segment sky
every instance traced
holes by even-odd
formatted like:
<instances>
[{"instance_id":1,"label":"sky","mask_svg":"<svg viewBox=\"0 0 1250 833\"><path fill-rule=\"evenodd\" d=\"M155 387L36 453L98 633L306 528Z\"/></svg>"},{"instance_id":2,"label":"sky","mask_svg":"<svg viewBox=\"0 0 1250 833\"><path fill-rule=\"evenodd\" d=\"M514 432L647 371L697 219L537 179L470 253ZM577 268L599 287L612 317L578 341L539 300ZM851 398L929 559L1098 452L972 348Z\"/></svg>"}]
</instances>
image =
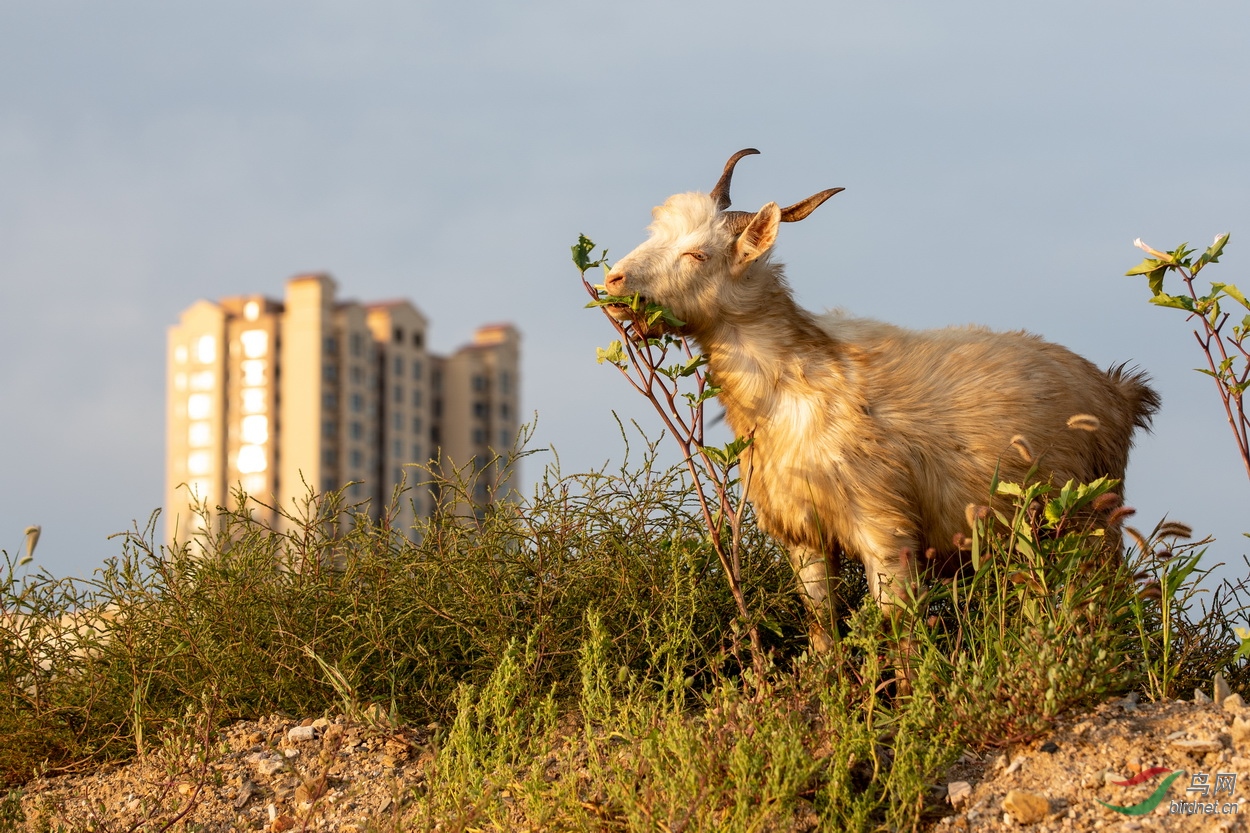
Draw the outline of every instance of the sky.
<instances>
[{"instance_id":1,"label":"sky","mask_svg":"<svg viewBox=\"0 0 1250 833\"><path fill-rule=\"evenodd\" d=\"M1126 491L1144 528L1167 515L1217 538L1207 558L1242 576L1250 546L1250 487L1210 379L1193 371L1203 360L1182 314L1150 305L1144 279L1122 276L1141 259L1134 237L1163 249L1232 232L1224 260L1205 275L1250 289L1250 8L1243 2L804 2L420 2L0 2L0 549L18 552L27 525L44 527L34 566L58 576L87 576L121 548L109 535L145 523L163 499L165 331L196 299L260 292L279 298L290 275L328 270L344 296L365 301L408 296L431 318L430 346L450 352L484 322L512 321L524 332L523 409L539 418L534 447L554 446L566 474L620 460L624 449L612 412L659 435L648 405L593 356L613 334L586 302L568 248L584 232L619 258L644 239L650 208L674 192L711 189L728 155L748 145L763 151L737 167L735 208L791 203L830 186L847 188L802 223L783 227L777 248L800 303L815 310L835 307L917 329L969 323L1036 332L1106 366L1126 360L1150 372L1165 402L1152 434L1139 436ZM531 481L551 452L529 458L522 476Z\"/></svg>"}]
</instances>

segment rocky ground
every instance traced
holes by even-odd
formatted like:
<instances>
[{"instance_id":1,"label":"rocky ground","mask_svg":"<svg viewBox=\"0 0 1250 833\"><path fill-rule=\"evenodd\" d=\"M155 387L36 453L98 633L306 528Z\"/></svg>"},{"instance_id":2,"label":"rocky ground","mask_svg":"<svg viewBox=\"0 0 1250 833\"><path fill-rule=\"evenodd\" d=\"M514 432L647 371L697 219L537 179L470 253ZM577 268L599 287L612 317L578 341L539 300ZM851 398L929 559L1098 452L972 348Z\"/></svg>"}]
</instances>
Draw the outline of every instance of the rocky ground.
<instances>
[{"instance_id":1,"label":"rocky ground","mask_svg":"<svg viewBox=\"0 0 1250 833\"><path fill-rule=\"evenodd\" d=\"M239 721L217 732L208 761L196 760L189 749L168 748L122 765L88 774L39 779L25 786L22 804L28 833L49 830L159 830L163 829L207 831L264 831L311 830L350 833L391 829L407 797L424 782L424 769L432 758L427 733L405 730L382 731L340 718L296 721L274 715L261 721Z\"/></svg>"},{"instance_id":2,"label":"rocky ground","mask_svg":"<svg viewBox=\"0 0 1250 833\"><path fill-rule=\"evenodd\" d=\"M1193 701L1140 703L1134 698L1106 703L1092 712L1068 716L1047 739L981 758L966 756L951 774L946 788L953 812L934 826L934 832L963 831L991 833L1028 827L1041 831L1250 831L1250 710L1236 694L1217 703L1203 696ZM1107 808L1101 802L1130 809L1147 801L1174 771L1184 771L1165 789L1155 809L1127 815Z\"/></svg>"},{"instance_id":3,"label":"rocky ground","mask_svg":"<svg viewBox=\"0 0 1250 833\"><path fill-rule=\"evenodd\" d=\"M69 830L326 831L360 833L398 829L406 800L423 785L432 756L426 732L370 729L342 718L296 721L275 716L264 720L236 723L216 733L208 761L196 761L193 744L174 744L127 764L89 774L36 780L26 786L22 802L27 831ZM1217 702L1203 696L1192 702L1140 703L1134 698L1106 703L1093 711L1065 718L1048 739L984 756L965 755L938 789L947 791L948 815L935 824L933 831L1077 830L1250 831L1250 710L1237 695L1225 697L1217 689ZM1117 813L1098 802L1128 807L1146 802L1173 770L1185 772L1173 780L1154 810L1135 815Z\"/></svg>"}]
</instances>

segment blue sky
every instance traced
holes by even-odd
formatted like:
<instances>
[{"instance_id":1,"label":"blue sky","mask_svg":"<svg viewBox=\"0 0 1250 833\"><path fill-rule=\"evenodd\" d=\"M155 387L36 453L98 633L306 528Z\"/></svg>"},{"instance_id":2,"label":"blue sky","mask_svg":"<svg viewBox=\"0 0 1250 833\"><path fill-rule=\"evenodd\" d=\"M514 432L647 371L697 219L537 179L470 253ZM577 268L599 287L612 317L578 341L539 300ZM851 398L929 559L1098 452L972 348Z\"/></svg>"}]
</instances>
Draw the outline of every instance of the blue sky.
<instances>
[{"instance_id":1,"label":"blue sky","mask_svg":"<svg viewBox=\"0 0 1250 833\"><path fill-rule=\"evenodd\" d=\"M37 563L58 575L86 575L120 547L106 537L146 518L162 501L165 330L194 300L261 290L277 297L290 274L326 269L351 298L411 297L431 319L433 347L452 350L482 321L512 320L525 332L524 409L539 412L538 446L554 443L566 473L622 456L611 411L653 427L646 405L593 356L611 335L585 302L567 248L584 231L619 257L643 239L650 208L672 192L710 189L727 155L749 145L764 152L738 167L735 207L792 202L826 186L848 189L801 224L785 227L777 248L804 306L835 307L917 328L972 322L1035 331L1105 366L1128 359L1150 371L1165 401L1153 435L1140 437L1127 491L1144 527L1166 514L1219 537L1211 558L1238 565L1250 546L1250 490L1209 380L1191 371L1201 360L1180 314L1147 305L1144 281L1121 276L1139 260L1135 236L1161 249L1231 231L1233 240L1212 278L1250 286L1250 6L1238 2L862 3L829 2L549 3L74 2L0 3L0 549L17 550L26 524L44 526Z\"/></svg>"}]
</instances>

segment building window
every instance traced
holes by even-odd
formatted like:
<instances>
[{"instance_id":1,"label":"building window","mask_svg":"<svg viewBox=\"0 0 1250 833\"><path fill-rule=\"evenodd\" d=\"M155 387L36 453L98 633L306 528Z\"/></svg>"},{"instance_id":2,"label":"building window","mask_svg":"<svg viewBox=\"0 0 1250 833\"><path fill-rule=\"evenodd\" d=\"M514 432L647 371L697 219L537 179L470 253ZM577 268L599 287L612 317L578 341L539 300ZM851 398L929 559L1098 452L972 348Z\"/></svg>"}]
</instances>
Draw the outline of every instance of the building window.
<instances>
[{"instance_id":1,"label":"building window","mask_svg":"<svg viewBox=\"0 0 1250 833\"><path fill-rule=\"evenodd\" d=\"M510 375L508 371L505 370L500 373L499 379L500 389L503 394L509 394L511 386L510 381Z\"/></svg>"},{"instance_id":2,"label":"building window","mask_svg":"<svg viewBox=\"0 0 1250 833\"><path fill-rule=\"evenodd\" d=\"M212 399L208 394L202 393L189 395L187 402L187 411L188 417L192 420L200 420L209 418L212 410Z\"/></svg>"},{"instance_id":3,"label":"building window","mask_svg":"<svg viewBox=\"0 0 1250 833\"><path fill-rule=\"evenodd\" d=\"M393 389L393 399L395 403L402 403L403 399L403 388L397 385Z\"/></svg>"},{"instance_id":4,"label":"building window","mask_svg":"<svg viewBox=\"0 0 1250 833\"><path fill-rule=\"evenodd\" d=\"M359 358L363 353L363 340L360 333L352 333L350 337L350 347L352 356Z\"/></svg>"},{"instance_id":5,"label":"building window","mask_svg":"<svg viewBox=\"0 0 1250 833\"><path fill-rule=\"evenodd\" d=\"M209 473L211 469L211 457L207 451L194 451L189 454L187 460L187 470L190 475L205 475Z\"/></svg>"},{"instance_id":6,"label":"building window","mask_svg":"<svg viewBox=\"0 0 1250 833\"><path fill-rule=\"evenodd\" d=\"M333 383L337 382L337 365L327 363L323 367L323 380L328 383Z\"/></svg>"},{"instance_id":7,"label":"building window","mask_svg":"<svg viewBox=\"0 0 1250 833\"><path fill-rule=\"evenodd\" d=\"M241 409L244 414L250 414L263 413L267 411L266 392L265 388L246 388L241 391Z\"/></svg>"},{"instance_id":8,"label":"building window","mask_svg":"<svg viewBox=\"0 0 1250 833\"><path fill-rule=\"evenodd\" d=\"M335 438L337 432L336 425L332 420L324 420L322 427L322 435L324 439L331 440Z\"/></svg>"},{"instance_id":9,"label":"building window","mask_svg":"<svg viewBox=\"0 0 1250 833\"><path fill-rule=\"evenodd\" d=\"M420 434L423 428L422 420L419 416L413 418L412 428L413 434Z\"/></svg>"},{"instance_id":10,"label":"building window","mask_svg":"<svg viewBox=\"0 0 1250 833\"><path fill-rule=\"evenodd\" d=\"M269 437L267 416L262 415L251 415L241 418L241 438L244 443L253 444L262 444L268 441Z\"/></svg>"},{"instance_id":11,"label":"building window","mask_svg":"<svg viewBox=\"0 0 1250 833\"><path fill-rule=\"evenodd\" d=\"M327 467L333 467L336 462L336 453L331 449L325 449L322 453L322 464Z\"/></svg>"},{"instance_id":12,"label":"building window","mask_svg":"<svg viewBox=\"0 0 1250 833\"><path fill-rule=\"evenodd\" d=\"M337 397L335 393L332 392L328 392L323 395L323 408L327 410L335 410L337 407Z\"/></svg>"},{"instance_id":13,"label":"building window","mask_svg":"<svg viewBox=\"0 0 1250 833\"><path fill-rule=\"evenodd\" d=\"M240 340L245 358L253 359L264 358L268 351L268 332L262 329L246 330L240 334Z\"/></svg>"},{"instance_id":14,"label":"building window","mask_svg":"<svg viewBox=\"0 0 1250 833\"><path fill-rule=\"evenodd\" d=\"M473 430L473 443L476 445L483 445L486 441L486 437L485 432L479 428Z\"/></svg>"},{"instance_id":15,"label":"building window","mask_svg":"<svg viewBox=\"0 0 1250 833\"><path fill-rule=\"evenodd\" d=\"M421 450L421 446L418 444L414 444L412 447L412 460L416 462L422 462Z\"/></svg>"},{"instance_id":16,"label":"building window","mask_svg":"<svg viewBox=\"0 0 1250 833\"><path fill-rule=\"evenodd\" d=\"M423 363L418 359L414 359L412 367L413 367L413 376L414 380L421 380L423 373Z\"/></svg>"},{"instance_id":17,"label":"building window","mask_svg":"<svg viewBox=\"0 0 1250 833\"><path fill-rule=\"evenodd\" d=\"M423 400L422 391L419 389L414 389L413 394L413 403L414 407L421 407Z\"/></svg>"},{"instance_id":18,"label":"building window","mask_svg":"<svg viewBox=\"0 0 1250 833\"><path fill-rule=\"evenodd\" d=\"M401 376L403 373L404 364L402 355L395 355L393 362L393 371L395 376Z\"/></svg>"},{"instance_id":19,"label":"building window","mask_svg":"<svg viewBox=\"0 0 1250 833\"><path fill-rule=\"evenodd\" d=\"M361 440L363 437L363 427L361 421L352 421L350 424L350 435L353 440Z\"/></svg>"},{"instance_id":20,"label":"building window","mask_svg":"<svg viewBox=\"0 0 1250 833\"><path fill-rule=\"evenodd\" d=\"M472 378L472 386L474 391L479 392L483 391L485 388L485 380L483 376L479 374L475 374Z\"/></svg>"},{"instance_id":21,"label":"building window","mask_svg":"<svg viewBox=\"0 0 1250 833\"><path fill-rule=\"evenodd\" d=\"M267 459L264 447L260 445L251 444L241 446L238 452L236 460L236 469L243 474L249 474L263 472L267 467Z\"/></svg>"},{"instance_id":22,"label":"building window","mask_svg":"<svg viewBox=\"0 0 1250 833\"><path fill-rule=\"evenodd\" d=\"M404 334L402 328L396 326L393 331L393 341L397 344L403 343Z\"/></svg>"},{"instance_id":23,"label":"building window","mask_svg":"<svg viewBox=\"0 0 1250 833\"><path fill-rule=\"evenodd\" d=\"M352 365L349 372L351 380L355 385L363 384L364 380L364 376L363 369L358 365Z\"/></svg>"},{"instance_id":24,"label":"building window","mask_svg":"<svg viewBox=\"0 0 1250 833\"><path fill-rule=\"evenodd\" d=\"M206 364L213 363L216 359L216 340L214 336L210 335L203 335L196 341L196 358L199 363Z\"/></svg>"},{"instance_id":25,"label":"building window","mask_svg":"<svg viewBox=\"0 0 1250 833\"><path fill-rule=\"evenodd\" d=\"M418 349L423 348L424 339L423 338L423 333L419 331L415 331L413 334L413 346Z\"/></svg>"},{"instance_id":26,"label":"building window","mask_svg":"<svg viewBox=\"0 0 1250 833\"><path fill-rule=\"evenodd\" d=\"M392 448L393 456L397 458L402 457L402 444L400 440L394 440L392 444Z\"/></svg>"},{"instance_id":27,"label":"building window","mask_svg":"<svg viewBox=\"0 0 1250 833\"><path fill-rule=\"evenodd\" d=\"M503 402L500 406L500 411L501 417L505 420L510 419L510 408L508 402Z\"/></svg>"},{"instance_id":28,"label":"building window","mask_svg":"<svg viewBox=\"0 0 1250 833\"><path fill-rule=\"evenodd\" d=\"M480 401L478 401L473 403L473 415L477 418L485 418L487 414L487 409L485 403Z\"/></svg>"},{"instance_id":29,"label":"building window","mask_svg":"<svg viewBox=\"0 0 1250 833\"><path fill-rule=\"evenodd\" d=\"M194 422L189 425L188 432L188 445L193 448L202 448L210 446L212 442L211 424L208 422Z\"/></svg>"},{"instance_id":30,"label":"building window","mask_svg":"<svg viewBox=\"0 0 1250 833\"><path fill-rule=\"evenodd\" d=\"M363 455L361 451L357 450L352 450L350 453L350 458L352 467L359 469L363 467Z\"/></svg>"},{"instance_id":31,"label":"building window","mask_svg":"<svg viewBox=\"0 0 1250 833\"><path fill-rule=\"evenodd\" d=\"M326 354L333 354L337 352L337 342L334 336L325 336L323 343L323 349Z\"/></svg>"},{"instance_id":32,"label":"building window","mask_svg":"<svg viewBox=\"0 0 1250 833\"><path fill-rule=\"evenodd\" d=\"M364 410L364 399L362 395L357 393L351 395L351 407L354 412L359 413Z\"/></svg>"},{"instance_id":33,"label":"building window","mask_svg":"<svg viewBox=\"0 0 1250 833\"><path fill-rule=\"evenodd\" d=\"M404 478L403 472L401 467L395 466L397 467L393 467L392 474L393 483L398 484L403 482Z\"/></svg>"},{"instance_id":34,"label":"building window","mask_svg":"<svg viewBox=\"0 0 1250 833\"><path fill-rule=\"evenodd\" d=\"M393 415L393 427L396 432L402 431L402 414L396 410Z\"/></svg>"},{"instance_id":35,"label":"building window","mask_svg":"<svg viewBox=\"0 0 1250 833\"><path fill-rule=\"evenodd\" d=\"M512 441L510 433L504 429L499 432L500 449L507 449L511 447Z\"/></svg>"},{"instance_id":36,"label":"building window","mask_svg":"<svg viewBox=\"0 0 1250 833\"><path fill-rule=\"evenodd\" d=\"M257 359L240 361L240 367L243 374L242 385L249 387L256 387L263 386L266 382L266 368L267 364L265 360Z\"/></svg>"},{"instance_id":37,"label":"building window","mask_svg":"<svg viewBox=\"0 0 1250 833\"><path fill-rule=\"evenodd\" d=\"M181 365L187 363L188 353L187 347L183 345L180 345L174 348L174 359L175 363Z\"/></svg>"}]
</instances>

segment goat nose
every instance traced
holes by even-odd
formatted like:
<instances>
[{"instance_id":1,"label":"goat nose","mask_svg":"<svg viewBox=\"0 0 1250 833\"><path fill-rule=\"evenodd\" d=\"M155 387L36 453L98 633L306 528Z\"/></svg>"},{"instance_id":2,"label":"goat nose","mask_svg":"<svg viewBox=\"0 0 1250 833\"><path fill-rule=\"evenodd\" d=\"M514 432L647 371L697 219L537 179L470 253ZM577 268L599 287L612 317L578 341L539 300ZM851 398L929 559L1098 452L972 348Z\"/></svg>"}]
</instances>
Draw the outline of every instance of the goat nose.
<instances>
[{"instance_id":1,"label":"goat nose","mask_svg":"<svg viewBox=\"0 0 1250 833\"><path fill-rule=\"evenodd\" d=\"M622 294L625 280L625 273L612 272L607 275L605 282L605 289L612 295L618 295Z\"/></svg>"}]
</instances>

